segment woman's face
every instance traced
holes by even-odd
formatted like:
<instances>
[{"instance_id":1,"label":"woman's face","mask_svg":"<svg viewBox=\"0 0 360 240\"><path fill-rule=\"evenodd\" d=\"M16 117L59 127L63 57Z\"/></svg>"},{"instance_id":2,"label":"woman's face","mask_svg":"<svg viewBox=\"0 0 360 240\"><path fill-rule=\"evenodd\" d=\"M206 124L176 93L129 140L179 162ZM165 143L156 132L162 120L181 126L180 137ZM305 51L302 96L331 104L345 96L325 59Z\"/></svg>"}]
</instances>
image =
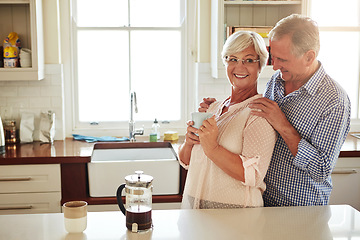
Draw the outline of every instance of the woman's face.
<instances>
[{"instance_id":1,"label":"woman's face","mask_svg":"<svg viewBox=\"0 0 360 240\"><path fill-rule=\"evenodd\" d=\"M242 51L232 55L228 56L225 66L226 67L227 77L234 90L243 90L255 88L257 91L257 81L260 71L260 66L259 57L255 50L253 46L250 46Z\"/></svg>"}]
</instances>

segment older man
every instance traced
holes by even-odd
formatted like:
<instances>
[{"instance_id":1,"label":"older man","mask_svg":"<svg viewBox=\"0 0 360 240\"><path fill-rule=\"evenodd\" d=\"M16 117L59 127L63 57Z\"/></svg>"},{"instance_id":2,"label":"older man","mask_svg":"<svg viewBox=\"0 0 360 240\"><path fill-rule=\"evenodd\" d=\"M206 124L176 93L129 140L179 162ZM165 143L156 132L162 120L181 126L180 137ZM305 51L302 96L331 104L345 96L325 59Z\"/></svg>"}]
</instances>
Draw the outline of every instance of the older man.
<instances>
[{"instance_id":1,"label":"older man","mask_svg":"<svg viewBox=\"0 0 360 240\"><path fill-rule=\"evenodd\" d=\"M325 71L322 65L317 59L320 47L318 26L311 18L294 14L279 21L269 34L274 71L277 70L268 83L265 92L264 97L253 101L249 107L253 109L252 114L266 118L278 133L278 138L273 153L272 159L265 179L266 187L263 197L265 206L285 206L324 205L328 204L332 188L331 175L341 148L349 131L350 125L350 101L346 93ZM200 108L205 108L213 99L205 99Z\"/></svg>"}]
</instances>

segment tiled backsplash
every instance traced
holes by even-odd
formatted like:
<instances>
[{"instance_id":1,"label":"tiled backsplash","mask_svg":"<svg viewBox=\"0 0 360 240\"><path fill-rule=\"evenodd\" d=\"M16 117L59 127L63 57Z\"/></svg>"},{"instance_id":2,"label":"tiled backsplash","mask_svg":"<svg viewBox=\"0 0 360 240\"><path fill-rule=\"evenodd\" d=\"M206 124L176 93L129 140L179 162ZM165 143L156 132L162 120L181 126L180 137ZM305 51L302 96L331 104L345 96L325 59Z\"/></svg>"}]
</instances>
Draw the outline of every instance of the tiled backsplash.
<instances>
[{"instance_id":1,"label":"tiled backsplash","mask_svg":"<svg viewBox=\"0 0 360 240\"><path fill-rule=\"evenodd\" d=\"M214 97L218 100L222 100L228 97L230 94L231 87L227 79L217 79L212 77L211 74L211 64L209 63L197 63L197 67L198 87L198 97L197 102L200 103L204 97Z\"/></svg>"},{"instance_id":2,"label":"tiled backsplash","mask_svg":"<svg viewBox=\"0 0 360 240\"><path fill-rule=\"evenodd\" d=\"M45 64L45 79L38 81L0 81L0 107L2 120L9 118L16 119L18 129L20 125L21 113L24 112L32 112L35 116L35 123L34 140L38 140L39 136L39 131L40 113L43 112L51 111L55 112L56 119L55 123L56 129L55 140L64 139L64 118L63 114L64 110L63 97L63 83L62 64Z\"/></svg>"}]
</instances>

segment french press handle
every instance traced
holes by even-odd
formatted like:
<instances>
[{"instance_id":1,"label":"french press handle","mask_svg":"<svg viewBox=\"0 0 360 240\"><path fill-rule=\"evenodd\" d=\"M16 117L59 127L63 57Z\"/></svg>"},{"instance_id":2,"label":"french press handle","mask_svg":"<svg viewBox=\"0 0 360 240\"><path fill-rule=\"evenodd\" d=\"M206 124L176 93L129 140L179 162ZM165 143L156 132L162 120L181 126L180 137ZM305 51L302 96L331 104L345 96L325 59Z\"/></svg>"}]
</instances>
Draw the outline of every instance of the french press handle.
<instances>
[{"instance_id":1,"label":"french press handle","mask_svg":"<svg viewBox=\"0 0 360 240\"><path fill-rule=\"evenodd\" d=\"M120 209L124 215L126 214L126 210L123 203L122 198L122 191L125 187L126 184L123 184L118 187L116 196L117 198L117 202Z\"/></svg>"}]
</instances>

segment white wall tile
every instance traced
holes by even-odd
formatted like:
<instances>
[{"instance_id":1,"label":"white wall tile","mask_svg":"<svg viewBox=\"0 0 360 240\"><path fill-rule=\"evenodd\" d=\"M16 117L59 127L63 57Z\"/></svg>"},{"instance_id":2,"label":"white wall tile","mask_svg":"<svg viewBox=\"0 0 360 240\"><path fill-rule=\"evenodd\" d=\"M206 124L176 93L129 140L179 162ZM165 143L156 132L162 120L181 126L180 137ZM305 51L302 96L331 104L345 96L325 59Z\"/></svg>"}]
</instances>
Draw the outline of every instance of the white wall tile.
<instances>
[{"instance_id":1,"label":"white wall tile","mask_svg":"<svg viewBox=\"0 0 360 240\"><path fill-rule=\"evenodd\" d=\"M218 100L222 100L229 96L230 92L230 86L227 79L218 79L214 78L211 76L211 72L210 63L199 63L195 66L197 66L197 70L198 74L197 78L198 86L198 97L197 101L200 103L204 97L213 97L217 99Z\"/></svg>"},{"instance_id":2,"label":"white wall tile","mask_svg":"<svg viewBox=\"0 0 360 240\"><path fill-rule=\"evenodd\" d=\"M17 92L18 88L15 86L2 86L0 89L0 97L17 97L18 95L18 90Z\"/></svg>"},{"instance_id":3,"label":"white wall tile","mask_svg":"<svg viewBox=\"0 0 360 240\"><path fill-rule=\"evenodd\" d=\"M46 87L41 87L41 96L45 97L48 96L50 97L55 96L61 97L62 96L61 85L60 87L58 86L44 86Z\"/></svg>"},{"instance_id":4,"label":"white wall tile","mask_svg":"<svg viewBox=\"0 0 360 240\"><path fill-rule=\"evenodd\" d=\"M51 108L51 97L34 97L29 99L30 108Z\"/></svg>"},{"instance_id":5,"label":"white wall tile","mask_svg":"<svg viewBox=\"0 0 360 240\"><path fill-rule=\"evenodd\" d=\"M19 86L21 87L18 87L18 96L20 96L35 97L40 96L40 87L33 86L29 86L23 87Z\"/></svg>"},{"instance_id":6,"label":"white wall tile","mask_svg":"<svg viewBox=\"0 0 360 240\"><path fill-rule=\"evenodd\" d=\"M62 97L51 97L51 107L54 108L62 108L63 100L62 102Z\"/></svg>"},{"instance_id":7,"label":"white wall tile","mask_svg":"<svg viewBox=\"0 0 360 240\"><path fill-rule=\"evenodd\" d=\"M33 139L38 141L38 130L41 112L51 110L55 112L56 118L56 131L55 140L59 140L64 138L64 123L62 94L63 90L62 71L62 64L45 64L45 79L38 81L0 81L0 112L3 120L5 118L5 114L9 115L16 120L18 127L19 125L21 116L21 112L32 112L35 116L35 127L34 136L37 136Z\"/></svg>"}]
</instances>

